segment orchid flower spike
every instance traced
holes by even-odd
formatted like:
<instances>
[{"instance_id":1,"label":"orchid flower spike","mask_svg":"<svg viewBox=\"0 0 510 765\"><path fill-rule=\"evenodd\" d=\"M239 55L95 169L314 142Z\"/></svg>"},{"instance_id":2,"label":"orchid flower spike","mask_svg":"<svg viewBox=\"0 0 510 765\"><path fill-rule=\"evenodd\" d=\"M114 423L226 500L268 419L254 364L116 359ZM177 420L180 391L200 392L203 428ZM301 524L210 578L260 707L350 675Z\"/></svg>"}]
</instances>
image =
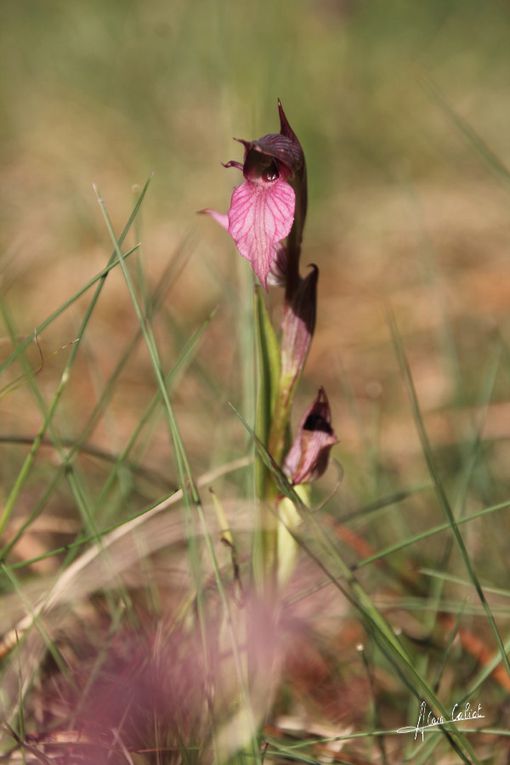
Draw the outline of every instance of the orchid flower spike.
<instances>
[{"instance_id":1,"label":"orchid flower spike","mask_svg":"<svg viewBox=\"0 0 510 765\"><path fill-rule=\"evenodd\" d=\"M304 156L300 145L287 120L279 103L281 130L280 134L269 134L255 141L238 140L244 145L244 160L242 164L233 160L226 163L224 167L233 167L243 172L244 182L234 189L227 215L208 209L202 211L215 219L233 238L240 254L249 261L254 272L264 288L284 277L285 268L282 255L285 249L283 242L289 235L293 227L296 207L296 193L291 183L304 172Z\"/></svg>"},{"instance_id":2,"label":"orchid flower spike","mask_svg":"<svg viewBox=\"0 0 510 765\"><path fill-rule=\"evenodd\" d=\"M327 396L325 390L321 386L314 401L305 414L300 424L294 441L284 463L284 471L293 485L297 485L314 481L324 473L328 464L330 450L338 441L331 424L331 413Z\"/></svg>"}]
</instances>

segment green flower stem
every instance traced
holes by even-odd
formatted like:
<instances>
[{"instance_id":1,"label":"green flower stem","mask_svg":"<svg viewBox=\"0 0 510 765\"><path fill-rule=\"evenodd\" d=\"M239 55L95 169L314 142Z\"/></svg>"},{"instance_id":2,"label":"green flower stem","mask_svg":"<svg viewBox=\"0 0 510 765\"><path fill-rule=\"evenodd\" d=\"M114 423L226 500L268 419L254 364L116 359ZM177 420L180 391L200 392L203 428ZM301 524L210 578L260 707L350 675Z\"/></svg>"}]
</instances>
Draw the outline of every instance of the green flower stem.
<instances>
[{"instance_id":1,"label":"green flower stem","mask_svg":"<svg viewBox=\"0 0 510 765\"><path fill-rule=\"evenodd\" d=\"M286 449L288 445L288 434L290 423L290 418L293 399L297 381L287 377L280 379L278 394L270 429L268 441L269 452L277 463L281 464L284 458Z\"/></svg>"},{"instance_id":2,"label":"green flower stem","mask_svg":"<svg viewBox=\"0 0 510 765\"><path fill-rule=\"evenodd\" d=\"M257 359L257 405L255 433L260 442L264 444L277 464L282 465L288 443L288 436L292 403L299 375L281 375L281 349L264 302L261 291L256 289L254 309L257 343L256 351ZM280 547L279 538L281 525L278 521L279 492L273 477L258 454L255 461L256 493L259 508L258 531L254 545L254 564L256 580L262 588L275 585L277 579L279 566L278 560Z\"/></svg>"},{"instance_id":3,"label":"green flower stem","mask_svg":"<svg viewBox=\"0 0 510 765\"><path fill-rule=\"evenodd\" d=\"M280 369L280 347L260 290L256 287L254 306L254 320L256 335L256 354L257 398L255 431L257 438L268 447L272 430L279 397ZM276 489L271 474L257 452L255 462L255 476L256 498L258 506L258 529L254 541L253 556L255 579L258 585L263 589L274 582L277 562L277 519L273 511L276 499Z\"/></svg>"}]
</instances>

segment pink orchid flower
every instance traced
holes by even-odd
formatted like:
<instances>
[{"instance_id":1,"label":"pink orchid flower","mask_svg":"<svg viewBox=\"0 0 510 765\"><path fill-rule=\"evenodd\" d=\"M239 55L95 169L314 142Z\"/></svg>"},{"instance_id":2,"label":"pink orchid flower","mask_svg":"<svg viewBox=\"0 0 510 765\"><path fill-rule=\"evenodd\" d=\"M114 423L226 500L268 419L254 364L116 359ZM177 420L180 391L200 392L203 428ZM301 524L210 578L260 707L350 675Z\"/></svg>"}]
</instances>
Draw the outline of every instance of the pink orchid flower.
<instances>
[{"instance_id":1,"label":"pink orchid flower","mask_svg":"<svg viewBox=\"0 0 510 765\"><path fill-rule=\"evenodd\" d=\"M285 248L284 241L289 235L294 223L296 207L296 193L290 182L304 174L304 159L300 144L288 125L280 103L279 106L282 130L281 134L269 134L256 141L240 141L245 147L244 163L230 161L223 166L237 168L243 172L244 182L234 189L228 213L224 214L208 209L202 211L215 219L232 237L240 254L249 261L254 272L265 289L272 283L277 283L281 276Z\"/></svg>"},{"instance_id":2,"label":"pink orchid flower","mask_svg":"<svg viewBox=\"0 0 510 765\"><path fill-rule=\"evenodd\" d=\"M274 180L246 180L234 189L228 213L223 214L210 210L204 210L227 230L234 240L239 253L249 261L254 272L263 286L267 289L269 277L276 265L279 247L290 232L294 220L295 192L287 182L278 177Z\"/></svg>"}]
</instances>

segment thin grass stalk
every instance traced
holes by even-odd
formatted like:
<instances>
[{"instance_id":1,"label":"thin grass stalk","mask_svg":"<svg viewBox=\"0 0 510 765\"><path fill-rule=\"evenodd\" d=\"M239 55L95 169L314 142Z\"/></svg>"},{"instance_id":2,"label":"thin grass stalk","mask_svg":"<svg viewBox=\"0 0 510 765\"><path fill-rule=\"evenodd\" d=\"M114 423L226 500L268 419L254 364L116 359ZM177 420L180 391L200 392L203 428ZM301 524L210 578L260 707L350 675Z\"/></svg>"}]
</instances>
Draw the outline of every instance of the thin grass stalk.
<instances>
[{"instance_id":1,"label":"thin grass stalk","mask_svg":"<svg viewBox=\"0 0 510 765\"><path fill-rule=\"evenodd\" d=\"M69 379L70 373L78 352L84 332L88 324L103 289L107 275L116 257L116 253L113 253L104 272L95 281L99 281L94 294L83 317L76 342L72 345L68 360L63 372L58 386L40 429L5 502L3 510L0 516L0 535L3 533L13 511L18 497L26 481L31 470L45 434L52 420ZM121 240L123 241L136 217L150 182L147 181L121 235ZM30 344L29 339L17 345L16 349L0 368L0 373L12 361L20 356ZM71 301L67 301L60 309L49 317L38 329L37 334L39 334L49 325L50 321L57 317L69 306ZM10 327L4 304L0 301L0 305L4 319L8 328ZM83 290L76 294L83 294Z\"/></svg>"},{"instance_id":2,"label":"thin grass stalk","mask_svg":"<svg viewBox=\"0 0 510 765\"><path fill-rule=\"evenodd\" d=\"M34 329L33 334L17 344L14 350L0 365L0 373L6 370L28 347L32 342L66 310L93 286L99 282L104 281L112 269L118 267L118 262L114 251L110 257L107 266L100 272L93 277L79 290L69 298ZM148 189L151 179L150 177L146 182L130 215L128 220L119 237L119 245L121 247L132 226ZM124 256L126 259L138 249L138 245L136 245L128 250Z\"/></svg>"},{"instance_id":3,"label":"thin grass stalk","mask_svg":"<svg viewBox=\"0 0 510 765\"><path fill-rule=\"evenodd\" d=\"M65 462L67 458L64 448L53 429L53 419L59 403L70 378L71 370L77 355L79 345L98 299L99 286L95 295L88 307L80 328L79 340L73 345L56 391L47 408L39 389L29 371L26 372L27 379L42 415L43 422L22 465L11 490L6 500L3 512L0 518L0 535L3 533L14 509L18 498L30 473L45 436L48 431L61 460ZM66 476L73 493L75 500L90 531L93 527L89 504L85 498L84 489L78 485L73 465L67 465L71 469L66 470ZM4 302L0 302L0 309L6 326L12 338L16 336ZM27 364L24 355L22 355L23 365Z\"/></svg>"},{"instance_id":4,"label":"thin grass stalk","mask_svg":"<svg viewBox=\"0 0 510 765\"><path fill-rule=\"evenodd\" d=\"M367 630L398 674L404 684L418 699L425 698L428 704L438 710L447 721L448 713L430 686L417 670L407 652L384 617L377 608L350 568L344 561L339 550L312 513L308 509L263 445L253 433L257 448L274 476L283 494L292 500L304 523L304 528L300 527L298 531L289 527L287 529L299 545L343 594L359 613ZM463 761L470 765L479 762L468 740L456 730L441 725L442 732ZM310 540L319 540L321 552L317 553L311 547ZM332 563L333 569L328 568Z\"/></svg>"},{"instance_id":5,"label":"thin grass stalk","mask_svg":"<svg viewBox=\"0 0 510 765\"><path fill-rule=\"evenodd\" d=\"M149 353L160 394L163 400L169 430L174 446L178 473L184 499L186 532L197 596L197 611L204 649L204 657L207 666L206 631L202 587L202 578L195 533L196 523L191 514L191 506L195 509L199 523L203 530L207 528L199 493L193 478L188 460L165 382L157 347L151 327L141 308L128 270L124 262L118 241L115 236L106 204L96 188L97 202L101 209L106 226L116 252L131 298ZM215 576L220 579L217 561L212 548L206 537L206 546L209 552ZM256 744L254 743L253 755L258 757Z\"/></svg>"},{"instance_id":6,"label":"thin grass stalk","mask_svg":"<svg viewBox=\"0 0 510 765\"><path fill-rule=\"evenodd\" d=\"M410 401L416 426L429 472L434 483L436 494L439 504L447 518L451 531L456 542L470 578L475 588L500 651L502 660L508 674L510 675L510 663L500 634L495 620L476 573L458 526L443 485L436 468L426 430L424 424L409 364L404 349L402 339L399 333L394 317L390 315L390 325L393 339L397 352L399 363Z\"/></svg>"}]
</instances>

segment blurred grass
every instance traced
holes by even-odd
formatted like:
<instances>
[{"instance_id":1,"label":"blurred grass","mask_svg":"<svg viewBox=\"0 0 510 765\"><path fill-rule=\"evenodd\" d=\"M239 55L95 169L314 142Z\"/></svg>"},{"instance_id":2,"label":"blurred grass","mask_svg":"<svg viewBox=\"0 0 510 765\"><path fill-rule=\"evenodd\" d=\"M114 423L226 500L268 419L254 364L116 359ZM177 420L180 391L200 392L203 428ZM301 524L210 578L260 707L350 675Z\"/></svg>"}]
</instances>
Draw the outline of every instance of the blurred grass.
<instances>
[{"instance_id":1,"label":"blurred grass","mask_svg":"<svg viewBox=\"0 0 510 765\"><path fill-rule=\"evenodd\" d=\"M345 480L319 517L336 545L384 616L398 630L425 683L436 676L441 698L480 688L496 726L508 725L508 685L491 673L498 650L476 600L466 602L465 569L431 489L422 447L415 430L385 313L390 302L403 339L433 457L436 486L448 495L473 568L486 594L508 650L507 588L510 329L510 278L507 168L510 164L508 6L500 1L434 0L419 4L396 0L300 0L271 2L91 0L87 3L27 0L0 5L0 283L4 311L0 363L25 344L26 364L10 363L0 381L0 496L7 501L3 592L10 591L16 568L27 580L69 565L82 546L175 491L178 477L157 394L180 372L165 411L175 416L190 465L188 479L246 453L246 435L226 403L230 400L249 420L253 407L249 277L223 233L194 214L205 205L225 210L235 177L218 163L240 155L232 136L252 138L277 128L275 101L280 97L306 151L311 196L303 263L317 262L321 270L317 334L296 408L296 421L320 383L326 387L332 406ZM133 191L155 173L139 220L123 246L126 253L142 240L143 248L110 272L97 305L89 303L95 287L68 306L65 302L106 266L110 243L91 185L96 182L107 198L114 233L120 231L133 205ZM360 730L370 699L345 688L360 660L353 645L366 637L348 619L327 649L342 655L332 675L348 701L335 707L334 721L354 718ZM386 727L409 724L409 700L376 648L377 709ZM37 532L42 516L75 523L74 533ZM150 359L132 303L150 312ZM234 497L249 481L244 477L220 484L220 493ZM303 694L319 717L327 716L317 688ZM65 305L38 337L43 363L31 338L34 328ZM490 657L472 654L465 631L490 648ZM332 470L314 495L319 503L337 481ZM293 751L283 735L270 739L281 757ZM114 466L80 450L81 444L109 454ZM66 366L72 372L60 399L58 385ZM445 612L458 614L458 626L442 621ZM452 659L440 664L445 639ZM429 742L416 762L433 756ZM49 427L47 442L30 441ZM277 711L295 709L278 698ZM78 511L86 495L86 523ZM121 605L109 603L113 622ZM347 543L339 525L353 532Z\"/></svg>"}]
</instances>

